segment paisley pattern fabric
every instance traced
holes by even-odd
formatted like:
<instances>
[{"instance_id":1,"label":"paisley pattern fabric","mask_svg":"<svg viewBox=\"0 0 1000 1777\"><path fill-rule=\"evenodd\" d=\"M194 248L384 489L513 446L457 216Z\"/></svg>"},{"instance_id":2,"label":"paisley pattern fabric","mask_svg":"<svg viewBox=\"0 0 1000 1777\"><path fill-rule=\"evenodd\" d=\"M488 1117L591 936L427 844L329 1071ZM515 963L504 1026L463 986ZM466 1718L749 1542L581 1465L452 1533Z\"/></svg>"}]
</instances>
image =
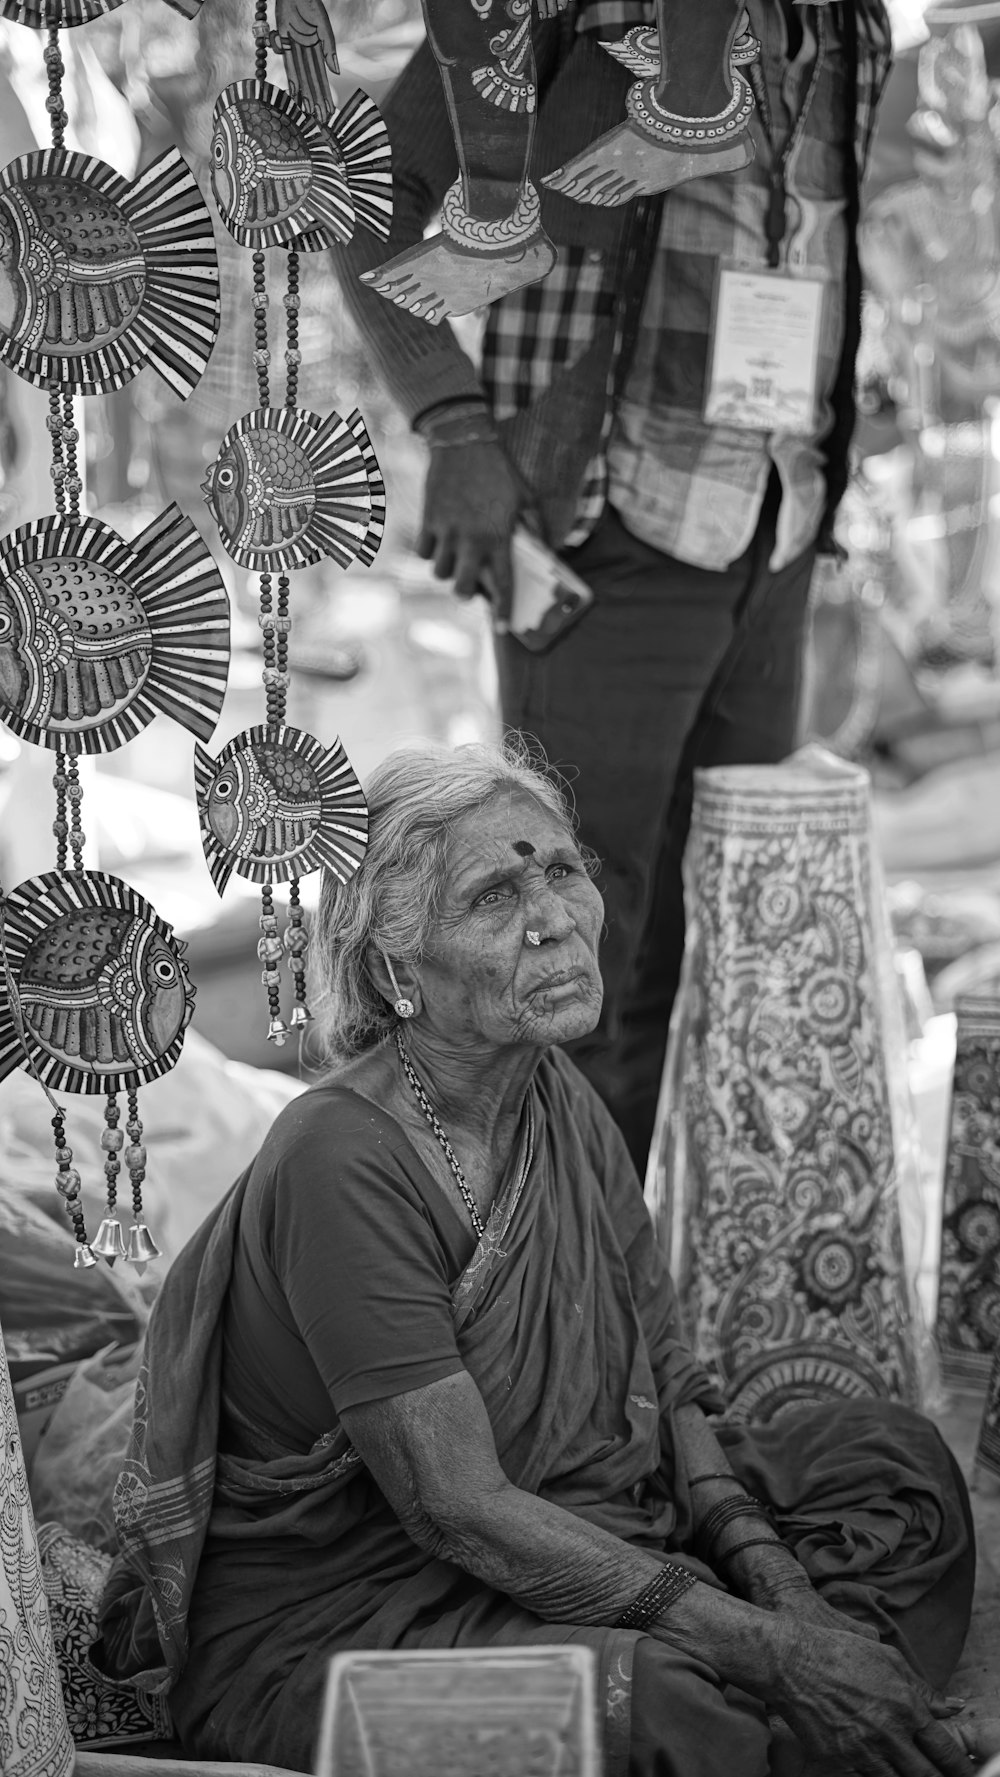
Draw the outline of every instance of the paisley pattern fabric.
<instances>
[{"instance_id":1,"label":"paisley pattern fabric","mask_svg":"<svg viewBox=\"0 0 1000 1777\"><path fill-rule=\"evenodd\" d=\"M38 1548L6 1354L0 1336L0 1771L7 1777L70 1777L74 1763L74 1751L63 1703L46 1598L43 1588Z\"/></svg>"},{"instance_id":2,"label":"paisley pattern fabric","mask_svg":"<svg viewBox=\"0 0 1000 1777\"><path fill-rule=\"evenodd\" d=\"M991 1373L976 1454L976 1464L1000 1478L1000 1343L998 1343Z\"/></svg>"},{"instance_id":3,"label":"paisley pattern fabric","mask_svg":"<svg viewBox=\"0 0 1000 1777\"><path fill-rule=\"evenodd\" d=\"M77 1538L55 1522L39 1525L38 1538L44 1588L46 1594L69 1729L76 1744L110 1740L120 1743L169 1739L172 1732L166 1703L130 1685L116 1683L99 1673L90 1661L89 1650L97 1634L97 1610L112 1557Z\"/></svg>"},{"instance_id":4,"label":"paisley pattern fabric","mask_svg":"<svg viewBox=\"0 0 1000 1777\"><path fill-rule=\"evenodd\" d=\"M944 1192L940 1277L936 1333L943 1380L950 1385L985 1384L1000 1337L1000 996L981 994L957 1001L957 1042Z\"/></svg>"},{"instance_id":5,"label":"paisley pattern fabric","mask_svg":"<svg viewBox=\"0 0 1000 1777\"><path fill-rule=\"evenodd\" d=\"M683 984L667 1062L669 1102L651 1190L662 1239L670 1234L671 1262L695 1351L720 1379L733 1420L769 1420L797 1401L879 1396L916 1402L918 1389L897 1195L898 1105L889 1062L902 1056L902 1033L883 912L873 877L866 773L811 747L779 767L718 768L698 773L687 862L688 937Z\"/></svg>"}]
</instances>

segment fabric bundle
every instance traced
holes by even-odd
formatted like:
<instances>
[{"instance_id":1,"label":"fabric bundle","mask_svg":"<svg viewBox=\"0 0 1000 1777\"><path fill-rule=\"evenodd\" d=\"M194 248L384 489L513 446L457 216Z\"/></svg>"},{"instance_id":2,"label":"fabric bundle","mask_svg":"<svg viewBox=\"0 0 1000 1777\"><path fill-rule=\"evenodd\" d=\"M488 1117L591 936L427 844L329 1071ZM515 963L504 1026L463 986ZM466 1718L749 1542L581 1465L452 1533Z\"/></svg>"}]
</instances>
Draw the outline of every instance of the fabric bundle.
<instances>
[{"instance_id":1,"label":"fabric bundle","mask_svg":"<svg viewBox=\"0 0 1000 1777\"><path fill-rule=\"evenodd\" d=\"M777 767L721 767L698 772L686 871L688 929L684 976L673 1023L648 1189L661 1240L667 1247L695 1351L720 1378L732 1419L771 1419L796 1401L878 1396L918 1402L918 1329L906 1275L901 1203L919 1203L919 1175L905 1075L905 1040L888 930L872 846L867 774L812 746ZM916 1271L920 1234L914 1229L909 1268Z\"/></svg>"}]
</instances>

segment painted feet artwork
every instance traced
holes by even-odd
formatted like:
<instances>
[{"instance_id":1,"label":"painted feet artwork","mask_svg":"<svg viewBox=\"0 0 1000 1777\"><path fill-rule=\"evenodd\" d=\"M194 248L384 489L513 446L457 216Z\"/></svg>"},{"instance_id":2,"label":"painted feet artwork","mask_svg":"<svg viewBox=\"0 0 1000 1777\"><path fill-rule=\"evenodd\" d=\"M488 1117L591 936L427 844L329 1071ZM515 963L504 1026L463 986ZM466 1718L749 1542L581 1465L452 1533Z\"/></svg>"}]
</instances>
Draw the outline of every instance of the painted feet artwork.
<instances>
[{"instance_id":1,"label":"painted feet artwork","mask_svg":"<svg viewBox=\"0 0 1000 1777\"><path fill-rule=\"evenodd\" d=\"M755 151L747 130L754 110L753 91L739 68L755 58L757 45L739 0L706 0L694 11L656 0L656 29L635 26L620 42L603 45L610 54L639 76L626 95L627 120L573 157L571 161L544 176L544 185L580 202L605 207L620 206L637 197L661 193L695 177L735 171L751 162Z\"/></svg>"},{"instance_id":2,"label":"painted feet artwork","mask_svg":"<svg viewBox=\"0 0 1000 1777\"><path fill-rule=\"evenodd\" d=\"M936 1336L943 1381L949 1385L981 1387L989 1376L995 1351L1000 1343L1000 997L983 994L957 1000L957 1040L944 1190L940 1276Z\"/></svg>"},{"instance_id":3,"label":"painted feet artwork","mask_svg":"<svg viewBox=\"0 0 1000 1777\"><path fill-rule=\"evenodd\" d=\"M449 316L461 316L543 278L555 264L555 250L542 228L539 196L528 177L536 104L536 73L531 34L532 0L422 0L429 40L437 61L455 137L461 176L443 200L441 231L360 277L382 297L436 325ZM540 8L544 17L562 9L559 0L549 0Z\"/></svg>"},{"instance_id":4,"label":"painted feet artwork","mask_svg":"<svg viewBox=\"0 0 1000 1777\"><path fill-rule=\"evenodd\" d=\"M716 768L698 774L688 856L690 925L681 996L685 1017L672 1031L667 1077L674 1085L675 1148L662 1159L653 1207L689 1317L688 1331L699 1354L718 1374L733 1418L771 1418L800 1401L871 1395L915 1401L918 1391L899 1217L895 1085L903 1059L881 903L872 865L867 774L811 747L779 767Z\"/></svg>"}]
</instances>

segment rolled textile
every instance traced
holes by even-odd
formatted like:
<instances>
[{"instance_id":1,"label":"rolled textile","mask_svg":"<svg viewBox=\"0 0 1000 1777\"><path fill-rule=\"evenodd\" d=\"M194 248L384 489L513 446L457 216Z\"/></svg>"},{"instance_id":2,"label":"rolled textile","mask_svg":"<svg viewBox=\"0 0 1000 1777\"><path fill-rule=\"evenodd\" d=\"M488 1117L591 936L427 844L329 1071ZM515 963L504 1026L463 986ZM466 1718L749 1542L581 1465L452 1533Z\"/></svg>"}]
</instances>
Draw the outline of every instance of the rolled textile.
<instances>
[{"instance_id":1,"label":"rolled textile","mask_svg":"<svg viewBox=\"0 0 1000 1777\"><path fill-rule=\"evenodd\" d=\"M956 1000L956 1050L942 1211L941 1255L936 1338L943 1382L953 1386L982 1388L988 1379L1000 1336L1000 994L993 992L966 996Z\"/></svg>"},{"instance_id":2,"label":"rolled textile","mask_svg":"<svg viewBox=\"0 0 1000 1777\"><path fill-rule=\"evenodd\" d=\"M867 773L812 745L776 767L720 767L698 771L685 871L687 936L683 977L671 1031L646 1196L672 1268L694 1349L722 1384L731 1420L768 1420L798 1401L878 1396L920 1403L920 1321L903 1253L915 1278L920 1250L919 1159L908 1092L903 1020L882 889L873 850ZM900 1184L905 1181L906 1230L902 1225Z\"/></svg>"},{"instance_id":3,"label":"rolled textile","mask_svg":"<svg viewBox=\"0 0 1000 1777\"><path fill-rule=\"evenodd\" d=\"M976 1465L987 1470L1000 1479L1000 1343L998 1343L991 1370L976 1452Z\"/></svg>"},{"instance_id":4,"label":"rolled textile","mask_svg":"<svg viewBox=\"0 0 1000 1777\"><path fill-rule=\"evenodd\" d=\"M6 1355L0 1334L0 1769L6 1777L70 1777L74 1764L74 1750L66 1716L48 1610Z\"/></svg>"}]
</instances>

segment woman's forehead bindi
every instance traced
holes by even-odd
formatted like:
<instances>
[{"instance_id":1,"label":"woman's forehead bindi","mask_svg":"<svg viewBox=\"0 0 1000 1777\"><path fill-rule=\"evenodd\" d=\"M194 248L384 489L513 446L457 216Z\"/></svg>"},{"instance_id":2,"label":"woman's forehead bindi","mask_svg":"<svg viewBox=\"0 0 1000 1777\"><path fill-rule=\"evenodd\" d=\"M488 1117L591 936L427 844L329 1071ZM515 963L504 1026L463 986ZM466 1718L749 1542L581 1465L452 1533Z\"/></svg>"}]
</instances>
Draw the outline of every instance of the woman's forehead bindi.
<instances>
[{"instance_id":1,"label":"woman's forehead bindi","mask_svg":"<svg viewBox=\"0 0 1000 1777\"><path fill-rule=\"evenodd\" d=\"M524 858L535 856L535 848L533 844L523 839L516 839L512 842L514 851Z\"/></svg>"}]
</instances>

